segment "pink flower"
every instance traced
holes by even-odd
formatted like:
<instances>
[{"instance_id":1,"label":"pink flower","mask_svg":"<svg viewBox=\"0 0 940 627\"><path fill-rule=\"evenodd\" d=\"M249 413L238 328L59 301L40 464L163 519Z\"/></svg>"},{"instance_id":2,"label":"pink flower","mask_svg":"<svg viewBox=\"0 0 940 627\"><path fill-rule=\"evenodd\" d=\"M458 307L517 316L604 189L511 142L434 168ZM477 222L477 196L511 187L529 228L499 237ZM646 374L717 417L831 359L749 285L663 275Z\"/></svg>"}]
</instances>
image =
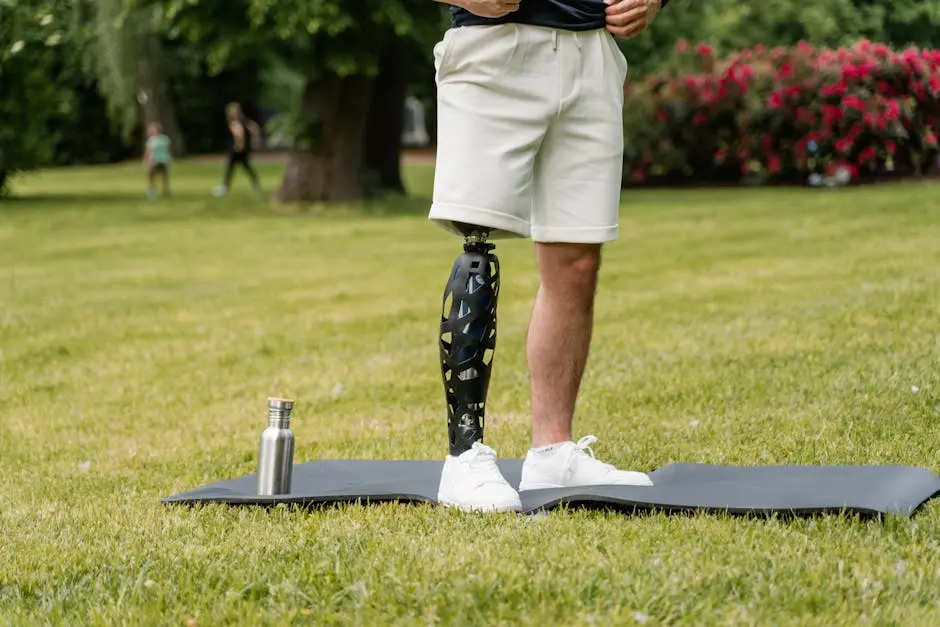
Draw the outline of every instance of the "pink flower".
<instances>
[{"instance_id":1,"label":"pink flower","mask_svg":"<svg viewBox=\"0 0 940 627\"><path fill-rule=\"evenodd\" d=\"M896 154L896 146L895 142L888 140L885 145L885 148L888 153L892 155Z\"/></svg>"},{"instance_id":2,"label":"pink flower","mask_svg":"<svg viewBox=\"0 0 940 627\"><path fill-rule=\"evenodd\" d=\"M694 117L694 123L699 126L705 125L708 121L708 116L703 112L697 112Z\"/></svg>"},{"instance_id":3,"label":"pink flower","mask_svg":"<svg viewBox=\"0 0 940 627\"><path fill-rule=\"evenodd\" d=\"M784 79L789 78L793 75L793 69L792 65L785 63L781 67L778 74L779 77Z\"/></svg>"},{"instance_id":4,"label":"pink flower","mask_svg":"<svg viewBox=\"0 0 940 627\"><path fill-rule=\"evenodd\" d=\"M887 104L887 109L884 115L885 118L889 120L898 119L900 116L900 106L897 100L890 100Z\"/></svg>"},{"instance_id":5,"label":"pink flower","mask_svg":"<svg viewBox=\"0 0 940 627\"><path fill-rule=\"evenodd\" d=\"M864 100L856 96L846 96L843 100L843 105L849 108L855 109L860 111L864 111L866 107Z\"/></svg>"},{"instance_id":6,"label":"pink flower","mask_svg":"<svg viewBox=\"0 0 940 627\"><path fill-rule=\"evenodd\" d=\"M710 57L714 55L714 49L710 46L703 43L699 43L696 48L696 52L701 56Z\"/></svg>"},{"instance_id":7,"label":"pink flower","mask_svg":"<svg viewBox=\"0 0 940 627\"><path fill-rule=\"evenodd\" d=\"M638 170L634 170L632 174L632 178L638 183L642 183L646 181L648 177L647 173L643 170L639 169Z\"/></svg>"},{"instance_id":8,"label":"pink flower","mask_svg":"<svg viewBox=\"0 0 940 627\"><path fill-rule=\"evenodd\" d=\"M684 39L681 39L675 43L675 50L680 53L684 53L688 51L690 47L688 42Z\"/></svg>"},{"instance_id":9,"label":"pink flower","mask_svg":"<svg viewBox=\"0 0 940 627\"><path fill-rule=\"evenodd\" d=\"M844 154L850 152L854 145L854 140L850 138L841 138L836 143L836 148L837 152Z\"/></svg>"},{"instance_id":10,"label":"pink flower","mask_svg":"<svg viewBox=\"0 0 940 627\"><path fill-rule=\"evenodd\" d=\"M843 113L839 107L824 104L822 107L822 111L824 123L827 126L842 119Z\"/></svg>"},{"instance_id":11,"label":"pink flower","mask_svg":"<svg viewBox=\"0 0 940 627\"><path fill-rule=\"evenodd\" d=\"M780 171L781 167L781 161L779 157L775 155L771 155L768 160L768 170L772 173L776 173Z\"/></svg>"},{"instance_id":12,"label":"pink flower","mask_svg":"<svg viewBox=\"0 0 940 627\"><path fill-rule=\"evenodd\" d=\"M771 94L768 100L768 105L773 109L778 109L782 106L783 102L783 97L779 92L775 92Z\"/></svg>"}]
</instances>

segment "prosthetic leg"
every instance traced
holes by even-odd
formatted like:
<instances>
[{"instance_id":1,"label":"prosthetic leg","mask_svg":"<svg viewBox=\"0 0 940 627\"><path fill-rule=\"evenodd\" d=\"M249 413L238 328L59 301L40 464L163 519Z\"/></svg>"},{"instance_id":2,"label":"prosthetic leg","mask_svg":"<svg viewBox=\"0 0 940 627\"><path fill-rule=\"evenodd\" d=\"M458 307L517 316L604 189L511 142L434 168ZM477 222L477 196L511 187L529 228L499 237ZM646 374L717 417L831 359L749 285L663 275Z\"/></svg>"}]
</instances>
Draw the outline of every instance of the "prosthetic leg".
<instances>
[{"instance_id":1,"label":"prosthetic leg","mask_svg":"<svg viewBox=\"0 0 940 627\"><path fill-rule=\"evenodd\" d=\"M458 456L471 448L475 442L483 440L485 407L496 341L496 316L500 277L498 259L492 252L495 246L487 242L488 230L474 225L456 224L465 236L464 251L456 260L445 287L440 332L440 357L448 415L449 450L451 455Z\"/></svg>"}]
</instances>

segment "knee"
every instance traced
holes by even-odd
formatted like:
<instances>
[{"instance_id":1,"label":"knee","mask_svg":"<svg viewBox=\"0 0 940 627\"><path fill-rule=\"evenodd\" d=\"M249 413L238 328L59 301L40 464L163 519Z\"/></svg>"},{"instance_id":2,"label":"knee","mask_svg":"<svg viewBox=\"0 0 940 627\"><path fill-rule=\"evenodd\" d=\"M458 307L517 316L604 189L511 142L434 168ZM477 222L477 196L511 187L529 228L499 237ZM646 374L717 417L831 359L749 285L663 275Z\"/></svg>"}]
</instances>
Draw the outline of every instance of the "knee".
<instances>
[{"instance_id":1,"label":"knee","mask_svg":"<svg viewBox=\"0 0 940 627\"><path fill-rule=\"evenodd\" d=\"M579 280L595 280L599 273L601 261L600 249L585 252L572 258L569 264L569 272L572 277Z\"/></svg>"},{"instance_id":2,"label":"knee","mask_svg":"<svg viewBox=\"0 0 940 627\"><path fill-rule=\"evenodd\" d=\"M543 285L550 287L558 286L578 292L585 291L593 293L596 284L601 262L601 246L584 244L559 244L555 245L540 245L538 259L541 272Z\"/></svg>"}]
</instances>

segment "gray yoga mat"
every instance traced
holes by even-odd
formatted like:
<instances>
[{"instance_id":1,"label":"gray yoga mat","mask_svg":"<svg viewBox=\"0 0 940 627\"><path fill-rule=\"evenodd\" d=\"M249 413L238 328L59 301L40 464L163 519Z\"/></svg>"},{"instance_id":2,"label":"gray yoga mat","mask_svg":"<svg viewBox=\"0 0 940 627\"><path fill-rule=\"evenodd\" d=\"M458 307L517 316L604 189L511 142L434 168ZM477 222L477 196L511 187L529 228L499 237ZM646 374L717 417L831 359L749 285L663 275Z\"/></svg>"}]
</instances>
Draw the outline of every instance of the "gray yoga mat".
<instances>
[{"instance_id":1,"label":"gray yoga mat","mask_svg":"<svg viewBox=\"0 0 940 627\"><path fill-rule=\"evenodd\" d=\"M910 517L920 505L940 493L940 477L925 469L903 466L768 466L746 467L680 463L670 464L651 473L654 487L603 486L525 491L521 495L525 513L551 509L563 504L580 507L602 507L627 512L654 510L669 512L703 511L721 513L810 515L828 513L843 513L873 516L888 514ZM294 465L291 494L273 497L255 495L255 474L214 483L163 499L168 504L224 503L231 505L265 505L288 503L311 505L347 502L435 502L443 461L405 460L384 461L364 460L324 460ZM499 460L499 465L508 482L517 487L521 474L522 460Z\"/></svg>"}]
</instances>

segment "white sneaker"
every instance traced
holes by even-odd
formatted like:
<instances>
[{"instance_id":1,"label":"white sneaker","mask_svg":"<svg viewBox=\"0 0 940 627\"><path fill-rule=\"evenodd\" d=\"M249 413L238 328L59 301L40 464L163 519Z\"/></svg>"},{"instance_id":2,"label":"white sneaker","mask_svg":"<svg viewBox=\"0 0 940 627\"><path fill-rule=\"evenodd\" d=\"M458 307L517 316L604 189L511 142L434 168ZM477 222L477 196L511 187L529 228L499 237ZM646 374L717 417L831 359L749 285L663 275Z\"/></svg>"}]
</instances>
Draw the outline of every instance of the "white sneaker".
<instances>
[{"instance_id":1,"label":"white sneaker","mask_svg":"<svg viewBox=\"0 0 940 627\"><path fill-rule=\"evenodd\" d=\"M522 507L518 492L511 487L501 473L496 463L497 456L493 449L477 441L469 450L456 457L448 455L443 467L437 500L443 505L469 511L505 512L510 511L520 511Z\"/></svg>"},{"instance_id":2,"label":"white sneaker","mask_svg":"<svg viewBox=\"0 0 940 627\"><path fill-rule=\"evenodd\" d=\"M215 197L222 197L228 195L228 189L225 185L221 185L214 188L211 193Z\"/></svg>"},{"instance_id":3,"label":"white sneaker","mask_svg":"<svg viewBox=\"0 0 940 627\"><path fill-rule=\"evenodd\" d=\"M590 445L597 441L596 436L590 435L582 438L576 443L568 441L558 444L548 451L530 450L525 458L521 474L520 491L540 489L582 486L615 485L652 486L652 482L646 473L620 470L610 464L604 463L596 459Z\"/></svg>"}]
</instances>

